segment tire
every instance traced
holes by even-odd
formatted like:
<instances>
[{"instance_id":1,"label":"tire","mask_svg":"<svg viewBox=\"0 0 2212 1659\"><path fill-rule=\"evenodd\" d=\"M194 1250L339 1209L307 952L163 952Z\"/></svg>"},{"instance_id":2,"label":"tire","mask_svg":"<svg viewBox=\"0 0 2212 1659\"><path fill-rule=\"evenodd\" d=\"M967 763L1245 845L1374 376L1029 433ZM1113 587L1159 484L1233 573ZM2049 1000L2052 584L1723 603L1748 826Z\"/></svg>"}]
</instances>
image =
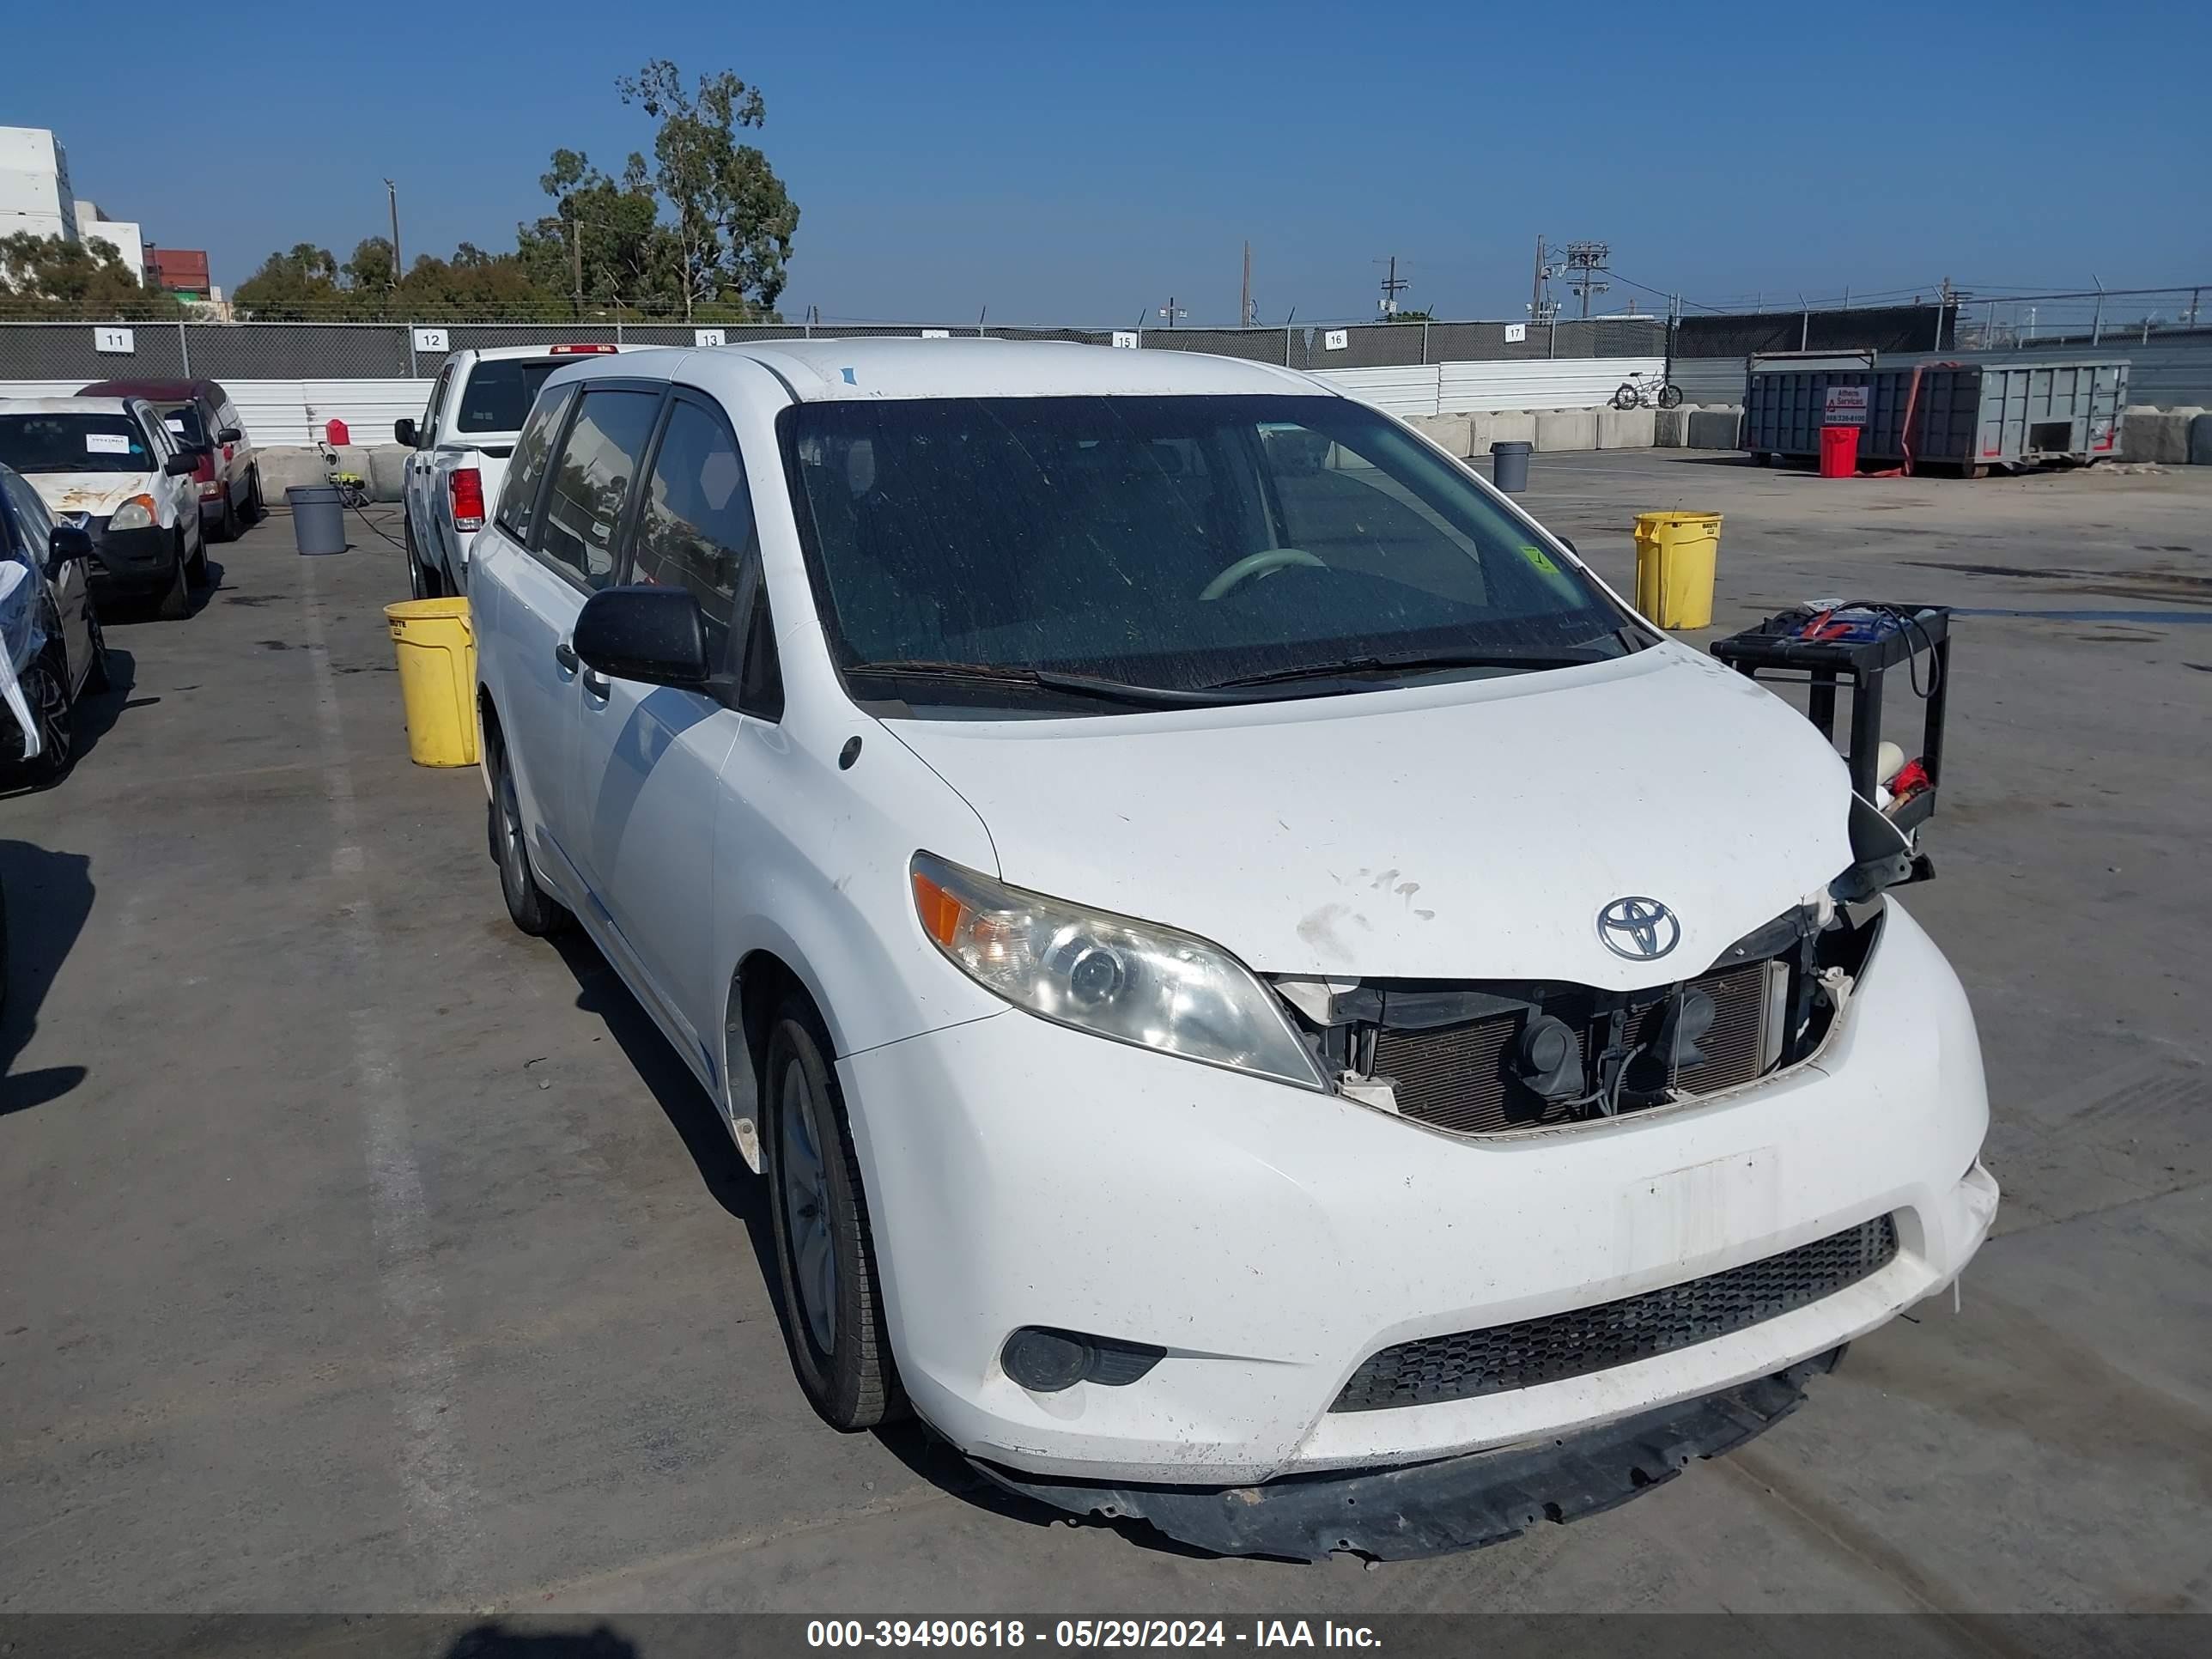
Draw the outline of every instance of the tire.
<instances>
[{"instance_id":1,"label":"tire","mask_svg":"<svg viewBox=\"0 0 2212 1659\"><path fill-rule=\"evenodd\" d=\"M88 599L86 622L90 647L90 659L82 688L86 695L103 694L112 689L112 682L102 628L96 613L91 608Z\"/></svg>"},{"instance_id":2,"label":"tire","mask_svg":"<svg viewBox=\"0 0 2212 1659\"><path fill-rule=\"evenodd\" d=\"M223 510L219 526L218 538L225 543L234 542L242 535L243 523L236 503L226 484L223 502Z\"/></svg>"},{"instance_id":3,"label":"tire","mask_svg":"<svg viewBox=\"0 0 2212 1659\"><path fill-rule=\"evenodd\" d=\"M529 865L516 791L503 744L495 744L490 751L494 760L492 798L488 805L488 831L492 854L499 869L501 890L511 921L520 932L532 937L550 937L574 927L574 915L540 888Z\"/></svg>"},{"instance_id":4,"label":"tire","mask_svg":"<svg viewBox=\"0 0 2212 1659\"><path fill-rule=\"evenodd\" d=\"M246 516L251 522L258 523L267 516L261 479L257 465L249 471L249 495Z\"/></svg>"},{"instance_id":5,"label":"tire","mask_svg":"<svg viewBox=\"0 0 2212 1659\"><path fill-rule=\"evenodd\" d=\"M1615 410L1626 411L1636 408L1639 400L1636 387L1632 384L1625 383L1617 389L1611 400L1611 404Z\"/></svg>"},{"instance_id":6,"label":"tire","mask_svg":"<svg viewBox=\"0 0 2212 1659\"><path fill-rule=\"evenodd\" d=\"M1680 386L1668 383L1662 386L1656 396L1657 407L1662 410L1671 410L1677 407L1682 403L1684 395Z\"/></svg>"},{"instance_id":7,"label":"tire","mask_svg":"<svg viewBox=\"0 0 2212 1659\"><path fill-rule=\"evenodd\" d=\"M74 699L70 680L65 645L57 629L34 663L29 684L23 687L41 738L40 754L26 763L26 771L35 784L46 785L58 781L67 772L75 758Z\"/></svg>"},{"instance_id":8,"label":"tire","mask_svg":"<svg viewBox=\"0 0 2212 1659\"><path fill-rule=\"evenodd\" d=\"M186 578L192 587L204 587L208 584L210 578L207 553L207 538L204 526L195 548L186 565Z\"/></svg>"},{"instance_id":9,"label":"tire","mask_svg":"<svg viewBox=\"0 0 2212 1659\"><path fill-rule=\"evenodd\" d=\"M420 555L410 518L404 524L403 535L411 597L418 600L446 597L439 574L424 564Z\"/></svg>"},{"instance_id":10,"label":"tire","mask_svg":"<svg viewBox=\"0 0 2212 1659\"><path fill-rule=\"evenodd\" d=\"M160 596L155 606L156 615L162 620L181 620L189 614L190 602L187 568L188 562L179 530L170 586Z\"/></svg>"},{"instance_id":11,"label":"tire","mask_svg":"<svg viewBox=\"0 0 2212 1659\"><path fill-rule=\"evenodd\" d=\"M770 1030L763 1095L767 1120L763 1139L787 1340L797 1379L816 1412L833 1428L847 1432L872 1428L902 1413L904 1403L893 1366L860 1173L841 1093L829 1059L830 1046L816 1010L802 998L793 996L780 1006Z\"/></svg>"}]
</instances>

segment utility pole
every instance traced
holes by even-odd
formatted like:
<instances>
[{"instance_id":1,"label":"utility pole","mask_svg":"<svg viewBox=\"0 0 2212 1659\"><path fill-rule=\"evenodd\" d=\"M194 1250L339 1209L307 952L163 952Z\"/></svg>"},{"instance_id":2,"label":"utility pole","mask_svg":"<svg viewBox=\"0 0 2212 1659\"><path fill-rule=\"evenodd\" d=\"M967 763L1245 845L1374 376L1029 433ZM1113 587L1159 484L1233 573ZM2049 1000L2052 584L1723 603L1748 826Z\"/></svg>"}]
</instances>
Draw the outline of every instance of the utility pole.
<instances>
[{"instance_id":1,"label":"utility pole","mask_svg":"<svg viewBox=\"0 0 2212 1659\"><path fill-rule=\"evenodd\" d=\"M383 181L386 184L393 264L392 286L396 289L404 270L402 258L395 182L387 177Z\"/></svg>"},{"instance_id":2,"label":"utility pole","mask_svg":"<svg viewBox=\"0 0 2212 1659\"><path fill-rule=\"evenodd\" d=\"M1609 283L1595 280L1591 273L1604 269L1609 258L1609 246L1606 243L1592 241L1571 241L1565 251L1565 267L1572 274L1568 287L1580 297L1580 318L1587 319L1589 314L1589 301L1592 295L1609 291Z\"/></svg>"},{"instance_id":3,"label":"utility pole","mask_svg":"<svg viewBox=\"0 0 2212 1659\"><path fill-rule=\"evenodd\" d=\"M1251 290L1251 252L1249 239L1243 243L1243 276L1239 312L1241 327L1252 327L1255 320Z\"/></svg>"},{"instance_id":4,"label":"utility pole","mask_svg":"<svg viewBox=\"0 0 2212 1659\"><path fill-rule=\"evenodd\" d=\"M1386 260L1374 262L1387 264L1387 274L1380 283L1382 296L1379 313L1386 319L1398 312L1397 295L1413 286L1410 280L1397 276L1397 258L1394 254Z\"/></svg>"},{"instance_id":5,"label":"utility pole","mask_svg":"<svg viewBox=\"0 0 2212 1659\"><path fill-rule=\"evenodd\" d=\"M1933 350L1943 350L1943 337L1945 316L1950 307L1953 296L1952 288L1948 275L1942 279L1939 293Z\"/></svg>"},{"instance_id":6,"label":"utility pole","mask_svg":"<svg viewBox=\"0 0 2212 1659\"><path fill-rule=\"evenodd\" d=\"M1546 239L1540 234L1536 238L1534 263L1529 315L1532 322L1542 321L1544 283L1546 279L1545 260Z\"/></svg>"}]
</instances>

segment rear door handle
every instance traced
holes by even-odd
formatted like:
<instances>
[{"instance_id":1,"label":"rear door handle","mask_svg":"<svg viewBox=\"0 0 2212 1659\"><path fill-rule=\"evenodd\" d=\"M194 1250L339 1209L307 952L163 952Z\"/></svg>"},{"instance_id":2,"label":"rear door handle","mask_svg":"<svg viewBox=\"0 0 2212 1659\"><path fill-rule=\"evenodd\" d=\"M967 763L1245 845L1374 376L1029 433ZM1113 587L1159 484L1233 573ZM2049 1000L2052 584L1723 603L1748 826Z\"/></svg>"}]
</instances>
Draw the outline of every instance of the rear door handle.
<instances>
[{"instance_id":1,"label":"rear door handle","mask_svg":"<svg viewBox=\"0 0 2212 1659\"><path fill-rule=\"evenodd\" d=\"M564 672L572 673L576 672L580 665L580 659L570 641L564 638L557 642L554 647L553 655L556 664Z\"/></svg>"},{"instance_id":2,"label":"rear door handle","mask_svg":"<svg viewBox=\"0 0 2212 1659\"><path fill-rule=\"evenodd\" d=\"M607 677L586 666L581 673L581 683L586 694L603 702L610 696L611 688L611 682Z\"/></svg>"}]
</instances>

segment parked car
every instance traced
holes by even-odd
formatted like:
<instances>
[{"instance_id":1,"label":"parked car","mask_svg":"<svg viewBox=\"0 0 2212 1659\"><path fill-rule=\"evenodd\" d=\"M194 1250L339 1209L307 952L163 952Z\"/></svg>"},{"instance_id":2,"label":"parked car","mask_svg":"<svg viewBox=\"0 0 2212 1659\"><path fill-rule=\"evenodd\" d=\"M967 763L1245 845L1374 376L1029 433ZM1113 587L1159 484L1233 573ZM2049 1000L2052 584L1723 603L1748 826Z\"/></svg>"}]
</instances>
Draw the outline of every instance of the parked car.
<instances>
[{"instance_id":1,"label":"parked car","mask_svg":"<svg viewBox=\"0 0 2212 1659\"><path fill-rule=\"evenodd\" d=\"M0 598L0 634L39 740L36 753L25 763L26 732L16 720L0 722L0 760L27 764L34 780L49 782L65 773L76 756L75 707L81 696L110 689L104 636L90 596L87 565L92 552L91 538L82 529L56 525L38 492L14 470L0 465L0 568L12 564L23 572Z\"/></svg>"},{"instance_id":2,"label":"parked car","mask_svg":"<svg viewBox=\"0 0 2212 1659\"><path fill-rule=\"evenodd\" d=\"M471 567L490 841L510 917L530 934L580 922L718 1104L747 1161L765 1173L793 1364L819 1414L854 1430L910 1405L995 1480L1069 1510L1138 1516L1204 1548L1247 1554L1425 1553L1605 1506L1775 1421L1850 1342L1954 1281L1988 1232L1999 1194L1978 1158L1989 1115L1972 1014L1940 951L1886 889L1924 872L1813 727L1779 700L1656 629L1507 498L1401 423L1290 370L1197 356L1011 343L843 340L647 352L569 366L542 387Z\"/></svg>"},{"instance_id":3,"label":"parked car","mask_svg":"<svg viewBox=\"0 0 2212 1659\"><path fill-rule=\"evenodd\" d=\"M222 541L236 540L246 525L258 520L265 512L256 453L237 409L221 384L207 379L186 380L112 380L82 387L79 396L140 397L152 404L184 447L194 453L198 462L194 474L204 526Z\"/></svg>"},{"instance_id":4,"label":"parked car","mask_svg":"<svg viewBox=\"0 0 2212 1659\"><path fill-rule=\"evenodd\" d=\"M205 538L193 476L198 457L180 445L152 404L141 398L0 398L0 463L18 471L33 486L58 524L87 531L93 544L88 571L94 590L121 598L154 597L162 617L182 617L189 610L189 587L207 580Z\"/></svg>"},{"instance_id":5,"label":"parked car","mask_svg":"<svg viewBox=\"0 0 2212 1659\"><path fill-rule=\"evenodd\" d=\"M497 498L520 428L539 389L553 372L582 356L613 355L622 349L610 343L456 350L441 365L421 422L405 418L394 422L395 439L416 452L408 460L404 489L404 539L411 593L418 599L465 594L471 547L485 519L485 502Z\"/></svg>"}]
</instances>

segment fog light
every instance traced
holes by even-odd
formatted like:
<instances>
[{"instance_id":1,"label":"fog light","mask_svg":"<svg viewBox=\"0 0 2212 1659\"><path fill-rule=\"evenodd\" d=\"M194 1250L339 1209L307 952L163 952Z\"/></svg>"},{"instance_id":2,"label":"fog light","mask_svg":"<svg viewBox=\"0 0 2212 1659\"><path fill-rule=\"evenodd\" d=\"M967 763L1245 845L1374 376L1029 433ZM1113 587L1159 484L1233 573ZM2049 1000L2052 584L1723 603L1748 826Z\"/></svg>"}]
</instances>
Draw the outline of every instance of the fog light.
<instances>
[{"instance_id":1,"label":"fog light","mask_svg":"<svg viewBox=\"0 0 2212 1659\"><path fill-rule=\"evenodd\" d=\"M1023 1328L1012 1334L1001 1350L1001 1364L1007 1375L1023 1388L1039 1393L1059 1393L1084 1380L1110 1387L1126 1386L1145 1376L1164 1355L1164 1348L1042 1328Z\"/></svg>"}]
</instances>

